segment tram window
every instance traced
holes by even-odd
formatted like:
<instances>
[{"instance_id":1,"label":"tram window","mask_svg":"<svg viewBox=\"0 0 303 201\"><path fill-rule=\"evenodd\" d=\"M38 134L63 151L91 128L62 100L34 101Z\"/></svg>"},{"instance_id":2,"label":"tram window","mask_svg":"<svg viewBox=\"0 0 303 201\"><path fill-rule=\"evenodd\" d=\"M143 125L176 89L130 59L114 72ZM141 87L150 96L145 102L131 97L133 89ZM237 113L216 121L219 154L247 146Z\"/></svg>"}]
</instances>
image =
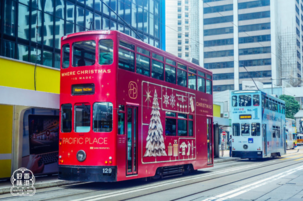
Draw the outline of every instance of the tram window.
<instances>
[{"instance_id":1,"label":"tram window","mask_svg":"<svg viewBox=\"0 0 303 201\"><path fill-rule=\"evenodd\" d=\"M210 80L206 80L206 93L208 94L212 94L212 84Z\"/></svg>"},{"instance_id":2,"label":"tram window","mask_svg":"<svg viewBox=\"0 0 303 201\"><path fill-rule=\"evenodd\" d=\"M160 62L155 60L152 60L152 77L160 80L163 80L163 72L164 70L163 63Z\"/></svg>"},{"instance_id":3,"label":"tram window","mask_svg":"<svg viewBox=\"0 0 303 201\"><path fill-rule=\"evenodd\" d=\"M241 107L246 106L251 106L251 95L240 95L239 98L239 106L243 106Z\"/></svg>"},{"instance_id":4,"label":"tram window","mask_svg":"<svg viewBox=\"0 0 303 201\"><path fill-rule=\"evenodd\" d=\"M281 131L279 126L277 126L277 131L276 129L277 133L277 138L280 138L280 135Z\"/></svg>"},{"instance_id":5,"label":"tram window","mask_svg":"<svg viewBox=\"0 0 303 201\"><path fill-rule=\"evenodd\" d=\"M268 99L268 106L269 110L272 110L272 103L271 99Z\"/></svg>"},{"instance_id":6,"label":"tram window","mask_svg":"<svg viewBox=\"0 0 303 201\"><path fill-rule=\"evenodd\" d=\"M189 136L193 136L193 121L188 121L189 132Z\"/></svg>"},{"instance_id":7,"label":"tram window","mask_svg":"<svg viewBox=\"0 0 303 201\"><path fill-rule=\"evenodd\" d=\"M198 77L198 89L200 92L204 92L205 94L205 79L201 77Z\"/></svg>"},{"instance_id":8,"label":"tram window","mask_svg":"<svg viewBox=\"0 0 303 201\"><path fill-rule=\"evenodd\" d=\"M165 65L165 81L171 83L175 84L176 82L176 69L174 67L167 65Z\"/></svg>"},{"instance_id":9,"label":"tram window","mask_svg":"<svg viewBox=\"0 0 303 201\"><path fill-rule=\"evenodd\" d=\"M260 123L252 123L251 126L251 135L254 136L260 136Z\"/></svg>"},{"instance_id":10,"label":"tram window","mask_svg":"<svg viewBox=\"0 0 303 201\"><path fill-rule=\"evenodd\" d=\"M178 63L178 68L180 68L186 70L187 70L187 67L185 65Z\"/></svg>"},{"instance_id":11,"label":"tram window","mask_svg":"<svg viewBox=\"0 0 303 201\"><path fill-rule=\"evenodd\" d=\"M262 95L262 108L265 108L265 97L266 96Z\"/></svg>"},{"instance_id":12,"label":"tram window","mask_svg":"<svg viewBox=\"0 0 303 201\"><path fill-rule=\"evenodd\" d=\"M189 115L189 119L193 119L193 115Z\"/></svg>"},{"instance_id":13,"label":"tram window","mask_svg":"<svg viewBox=\"0 0 303 201\"><path fill-rule=\"evenodd\" d=\"M113 117L113 104L109 102L104 102L100 103L94 103L93 110L93 131L98 132L108 132L112 131Z\"/></svg>"},{"instance_id":14,"label":"tram window","mask_svg":"<svg viewBox=\"0 0 303 201\"><path fill-rule=\"evenodd\" d=\"M125 109L124 105L119 105L119 111L124 111L124 107Z\"/></svg>"},{"instance_id":15,"label":"tram window","mask_svg":"<svg viewBox=\"0 0 303 201\"><path fill-rule=\"evenodd\" d=\"M89 132L90 130L90 105L81 104L83 105L78 105L74 106L75 122L75 132Z\"/></svg>"},{"instance_id":16,"label":"tram window","mask_svg":"<svg viewBox=\"0 0 303 201\"><path fill-rule=\"evenodd\" d=\"M73 53L72 51L73 57L73 65L74 67L85 66L89 66L95 64L95 55L96 45L95 41L79 41L81 42L77 42L73 43Z\"/></svg>"},{"instance_id":17,"label":"tram window","mask_svg":"<svg viewBox=\"0 0 303 201\"><path fill-rule=\"evenodd\" d=\"M147 57L143 56L139 54L137 54L136 57L136 72L143 75L150 76L150 59Z\"/></svg>"},{"instance_id":18,"label":"tram window","mask_svg":"<svg viewBox=\"0 0 303 201\"><path fill-rule=\"evenodd\" d=\"M188 73L188 88L195 90L196 90L196 75L191 73Z\"/></svg>"},{"instance_id":19,"label":"tram window","mask_svg":"<svg viewBox=\"0 0 303 201\"><path fill-rule=\"evenodd\" d=\"M233 126L233 136L240 136L240 124L236 123L234 123Z\"/></svg>"},{"instance_id":20,"label":"tram window","mask_svg":"<svg viewBox=\"0 0 303 201\"><path fill-rule=\"evenodd\" d=\"M161 56L157 54L153 53L152 52L152 57L158 60L163 61L164 61L164 58Z\"/></svg>"},{"instance_id":21,"label":"tram window","mask_svg":"<svg viewBox=\"0 0 303 201\"><path fill-rule=\"evenodd\" d=\"M210 75L206 75L207 79L212 79L212 76Z\"/></svg>"},{"instance_id":22,"label":"tram window","mask_svg":"<svg viewBox=\"0 0 303 201\"><path fill-rule=\"evenodd\" d=\"M166 112L166 116L172 117L176 117L176 113L172 112Z\"/></svg>"},{"instance_id":23,"label":"tram window","mask_svg":"<svg viewBox=\"0 0 303 201\"><path fill-rule=\"evenodd\" d=\"M166 118L165 121L166 121L165 124L165 132L166 136L176 136L176 119L168 118Z\"/></svg>"},{"instance_id":24,"label":"tram window","mask_svg":"<svg viewBox=\"0 0 303 201\"><path fill-rule=\"evenodd\" d=\"M166 63L171 65L176 66L176 62L167 58L166 59Z\"/></svg>"},{"instance_id":25,"label":"tram window","mask_svg":"<svg viewBox=\"0 0 303 201\"><path fill-rule=\"evenodd\" d=\"M99 64L102 65L107 65L112 64L113 60L113 41L109 39L104 39L99 41Z\"/></svg>"},{"instance_id":26,"label":"tram window","mask_svg":"<svg viewBox=\"0 0 303 201\"><path fill-rule=\"evenodd\" d=\"M201 77L205 77L205 73L198 71L198 75L203 76Z\"/></svg>"},{"instance_id":27,"label":"tram window","mask_svg":"<svg viewBox=\"0 0 303 201\"><path fill-rule=\"evenodd\" d=\"M65 104L61 106L61 113L62 117L61 115L62 127L62 132L71 132L72 128L72 105L70 104Z\"/></svg>"},{"instance_id":28,"label":"tram window","mask_svg":"<svg viewBox=\"0 0 303 201\"><path fill-rule=\"evenodd\" d=\"M237 96L233 96L232 99L232 105L233 107L237 107L238 105L237 97L238 98Z\"/></svg>"},{"instance_id":29,"label":"tram window","mask_svg":"<svg viewBox=\"0 0 303 201\"><path fill-rule=\"evenodd\" d=\"M68 68L70 64L70 49L69 44L65 44L67 45L63 45L62 50L62 68Z\"/></svg>"},{"instance_id":30,"label":"tram window","mask_svg":"<svg viewBox=\"0 0 303 201\"><path fill-rule=\"evenodd\" d=\"M178 136L187 136L187 121L185 120L178 119Z\"/></svg>"},{"instance_id":31,"label":"tram window","mask_svg":"<svg viewBox=\"0 0 303 201\"><path fill-rule=\"evenodd\" d=\"M273 138L276 138L276 126L273 126L272 131L273 129Z\"/></svg>"},{"instance_id":32,"label":"tram window","mask_svg":"<svg viewBox=\"0 0 303 201\"><path fill-rule=\"evenodd\" d=\"M186 74L188 74L184 71L179 69L177 71L177 79L178 85L185 87L187 86L187 81Z\"/></svg>"},{"instance_id":33,"label":"tram window","mask_svg":"<svg viewBox=\"0 0 303 201\"><path fill-rule=\"evenodd\" d=\"M125 113L118 113L118 134L121 135L125 134Z\"/></svg>"},{"instance_id":34,"label":"tram window","mask_svg":"<svg viewBox=\"0 0 303 201\"><path fill-rule=\"evenodd\" d=\"M150 56L150 52L149 51L139 47L137 47L137 52L144 54L148 56Z\"/></svg>"},{"instance_id":35,"label":"tram window","mask_svg":"<svg viewBox=\"0 0 303 201\"><path fill-rule=\"evenodd\" d=\"M249 136L250 134L250 124L246 123L242 124L241 125L241 135L244 136Z\"/></svg>"},{"instance_id":36,"label":"tram window","mask_svg":"<svg viewBox=\"0 0 303 201\"><path fill-rule=\"evenodd\" d=\"M135 69L134 64L135 64L134 57L134 53L128 50L124 50L126 49L119 48L119 68L134 72L134 67Z\"/></svg>"},{"instance_id":37,"label":"tram window","mask_svg":"<svg viewBox=\"0 0 303 201\"><path fill-rule=\"evenodd\" d=\"M182 118L187 119L187 115L185 114L183 114L179 113L178 116L178 118Z\"/></svg>"},{"instance_id":38,"label":"tram window","mask_svg":"<svg viewBox=\"0 0 303 201\"><path fill-rule=\"evenodd\" d=\"M259 95L253 95L253 106L259 106L260 104L260 100Z\"/></svg>"},{"instance_id":39,"label":"tram window","mask_svg":"<svg viewBox=\"0 0 303 201\"><path fill-rule=\"evenodd\" d=\"M268 110L269 108L269 100L266 96L265 102L265 106Z\"/></svg>"},{"instance_id":40,"label":"tram window","mask_svg":"<svg viewBox=\"0 0 303 201\"><path fill-rule=\"evenodd\" d=\"M135 46L126 42L120 40L120 41L119 45L129 49L134 50L135 48Z\"/></svg>"},{"instance_id":41,"label":"tram window","mask_svg":"<svg viewBox=\"0 0 303 201\"><path fill-rule=\"evenodd\" d=\"M196 75L197 71L197 70L190 68L188 68L188 71L192 73L195 73Z\"/></svg>"}]
</instances>

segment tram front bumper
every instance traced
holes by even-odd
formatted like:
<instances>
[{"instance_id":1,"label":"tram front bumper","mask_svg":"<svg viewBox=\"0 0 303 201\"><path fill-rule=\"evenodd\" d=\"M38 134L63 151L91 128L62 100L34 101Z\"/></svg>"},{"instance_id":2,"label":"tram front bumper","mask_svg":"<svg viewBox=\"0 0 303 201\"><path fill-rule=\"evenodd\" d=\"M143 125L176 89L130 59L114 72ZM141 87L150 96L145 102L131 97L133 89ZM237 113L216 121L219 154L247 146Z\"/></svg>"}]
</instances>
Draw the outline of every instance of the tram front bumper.
<instances>
[{"instance_id":1,"label":"tram front bumper","mask_svg":"<svg viewBox=\"0 0 303 201\"><path fill-rule=\"evenodd\" d=\"M116 182L117 180L117 167L115 166L77 166L59 165L59 171L58 178L64 180L77 181L81 181L85 182L89 181L96 182Z\"/></svg>"},{"instance_id":2,"label":"tram front bumper","mask_svg":"<svg viewBox=\"0 0 303 201\"><path fill-rule=\"evenodd\" d=\"M263 158L263 154L262 151L232 151L232 157L247 158Z\"/></svg>"}]
</instances>

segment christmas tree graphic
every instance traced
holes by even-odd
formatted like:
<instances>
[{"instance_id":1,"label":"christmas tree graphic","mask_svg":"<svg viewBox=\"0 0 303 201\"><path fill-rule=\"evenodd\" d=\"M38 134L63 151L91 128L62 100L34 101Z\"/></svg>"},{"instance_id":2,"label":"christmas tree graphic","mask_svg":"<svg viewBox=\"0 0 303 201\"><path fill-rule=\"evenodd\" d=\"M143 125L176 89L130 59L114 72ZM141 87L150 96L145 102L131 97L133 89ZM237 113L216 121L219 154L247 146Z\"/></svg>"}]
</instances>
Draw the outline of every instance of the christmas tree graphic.
<instances>
[{"instance_id":1,"label":"christmas tree graphic","mask_svg":"<svg viewBox=\"0 0 303 201\"><path fill-rule=\"evenodd\" d=\"M156 89L155 91L153 101L151 116L149 127L148 134L146 141L147 141L146 147L146 151L144 155L144 157L148 157L153 156L153 157L158 156L167 156L166 152L165 151L165 147L163 135L163 130L160 118L160 114L159 109L160 111Z\"/></svg>"}]
</instances>

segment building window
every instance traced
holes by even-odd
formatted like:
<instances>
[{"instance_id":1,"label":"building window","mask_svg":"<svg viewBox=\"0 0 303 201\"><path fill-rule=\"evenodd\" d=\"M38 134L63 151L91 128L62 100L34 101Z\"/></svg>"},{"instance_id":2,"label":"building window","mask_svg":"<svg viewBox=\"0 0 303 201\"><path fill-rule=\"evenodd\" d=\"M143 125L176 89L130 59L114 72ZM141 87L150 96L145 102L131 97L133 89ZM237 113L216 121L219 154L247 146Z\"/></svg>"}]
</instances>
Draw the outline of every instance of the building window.
<instances>
[{"instance_id":1,"label":"building window","mask_svg":"<svg viewBox=\"0 0 303 201\"><path fill-rule=\"evenodd\" d=\"M189 37L189 33L187 31L185 34L185 37Z\"/></svg>"},{"instance_id":2,"label":"building window","mask_svg":"<svg viewBox=\"0 0 303 201\"><path fill-rule=\"evenodd\" d=\"M227 5L217 6L209 7L205 7L204 10L204 14L212 13L223 12L228 11L232 11L233 9L233 4L229 4Z\"/></svg>"},{"instance_id":3,"label":"building window","mask_svg":"<svg viewBox=\"0 0 303 201\"><path fill-rule=\"evenodd\" d=\"M189 44L189 40L187 38L185 41L185 44Z\"/></svg>"},{"instance_id":4,"label":"building window","mask_svg":"<svg viewBox=\"0 0 303 201\"><path fill-rule=\"evenodd\" d=\"M178 27L178 31L182 31L182 27Z\"/></svg>"},{"instance_id":5,"label":"building window","mask_svg":"<svg viewBox=\"0 0 303 201\"><path fill-rule=\"evenodd\" d=\"M245 55L256 54L260 54L271 53L271 47L260 47L258 48L253 48L239 49L239 55Z\"/></svg>"},{"instance_id":6,"label":"building window","mask_svg":"<svg viewBox=\"0 0 303 201\"><path fill-rule=\"evenodd\" d=\"M233 84L231 85L214 85L213 87L213 91L221 91L230 90L234 90L234 85Z\"/></svg>"},{"instance_id":7,"label":"building window","mask_svg":"<svg viewBox=\"0 0 303 201\"><path fill-rule=\"evenodd\" d=\"M182 57L182 53L178 53L178 57L181 58Z\"/></svg>"},{"instance_id":8,"label":"building window","mask_svg":"<svg viewBox=\"0 0 303 201\"><path fill-rule=\"evenodd\" d=\"M225 34L232 34L233 32L233 27L229 27L225 28L221 28L215 29L204 30L204 36L218 35Z\"/></svg>"},{"instance_id":9,"label":"building window","mask_svg":"<svg viewBox=\"0 0 303 201\"><path fill-rule=\"evenodd\" d=\"M185 6L185 11L189 11L189 7L187 6Z\"/></svg>"},{"instance_id":10,"label":"building window","mask_svg":"<svg viewBox=\"0 0 303 201\"><path fill-rule=\"evenodd\" d=\"M179 21L178 19L178 25L181 25L182 24L180 19Z\"/></svg>"},{"instance_id":11,"label":"building window","mask_svg":"<svg viewBox=\"0 0 303 201\"><path fill-rule=\"evenodd\" d=\"M227 50L223 51L218 51L208 52L204 52L204 58L210 58L223 57L234 56L234 51L232 50Z\"/></svg>"},{"instance_id":12,"label":"building window","mask_svg":"<svg viewBox=\"0 0 303 201\"><path fill-rule=\"evenodd\" d=\"M180 40L178 40L178 45L182 45L182 41Z\"/></svg>"},{"instance_id":13,"label":"building window","mask_svg":"<svg viewBox=\"0 0 303 201\"><path fill-rule=\"evenodd\" d=\"M233 16L223 16L225 17L220 17L210 18L204 19L204 25L214 24L223 23L229 22L233 22Z\"/></svg>"},{"instance_id":14,"label":"building window","mask_svg":"<svg viewBox=\"0 0 303 201\"><path fill-rule=\"evenodd\" d=\"M178 1L178 6L181 6L181 1Z\"/></svg>"},{"instance_id":15,"label":"building window","mask_svg":"<svg viewBox=\"0 0 303 201\"><path fill-rule=\"evenodd\" d=\"M182 47L180 45L178 48L178 51L182 51Z\"/></svg>"},{"instance_id":16,"label":"building window","mask_svg":"<svg viewBox=\"0 0 303 201\"><path fill-rule=\"evenodd\" d=\"M181 12L182 11L180 6L179 8L178 6L178 12Z\"/></svg>"},{"instance_id":17,"label":"building window","mask_svg":"<svg viewBox=\"0 0 303 201\"><path fill-rule=\"evenodd\" d=\"M185 46L185 50L189 51L187 50L189 50L189 46Z\"/></svg>"},{"instance_id":18,"label":"building window","mask_svg":"<svg viewBox=\"0 0 303 201\"><path fill-rule=\"evenodd\" d=\"M260 36L256 36L242 37L239 38L239 44L248 43L260 42L264 42L271 41L271 35L264 35Z\"/></svg>"},{"instance_id":19,"label":"building window","mask_svg":"<svg viewBox=\"0 0 303 201\"><path fill-rule=\"evenodd\" d=\"M266 11L262 12L251 13L245 14L239 14L238 19L239 17L239 21L248 20L257 19L266 18L270 17L270 11Z\"/></svg>"},{"instance_id":20,"label":"building window","mask_svg":"<svg viewBox=\"0 0 303 201\"><path fill-rule=\"evenodd\" d=\"M189 31L189 27L187 26L185 26L185 31Z\"/></svg>"},{"instance_id":21,"label":"building window","mask_svg":"<svg viewBox=\"0 0 303 201\"><path fill-rule=\"evenodd\" d=\"M206 69L213 69L228 68L233 68L234 66L234 61L229 61L231 62L226 62L210 63L205 63L204 66Z\"/></svg>"},{"instance_id":22,"label":"building window","mask_svg":"<svg viewBox=\"0 0 303 201\"><path fill-rule=\"evenodd\" d=\"M185 17L188 18L189 16L189 14L187 13L185 13Z\"/></svg>"},{"instance_id":23,"label":"building window","mask_svg":"<svg viewBox=\"0 0 303 201\"><path fill-rule=\"evenodd\" d=\"M271 28L271 27L270 23L264 23L262 24L257 24L249 25L239 26L239 32L255 31L262 30L267 30Z\"/></svg>"},{"instance_id":24,"label":"building window","mask_svg":"<svg viewBox=\"0 0 303 201\"><path fill-rule=\"evenodd\" d=\"M187 18L185 21L185 24L189 24L189 20Z\"/></svg>"},{"instance_id":25,"label":"building window","mask_svg":"<svg viewBox=\"0 0 303 201\"><path fill-rule=\"evenodd\" d=\"M185 52L185 57L189 57L189 53L187 52Z\"/></svg>"},{"instance_id":26,"label":"building window","mask_svg":"<svg viewBox=\"0 0 303 201\"><path fill-rule=\"evenodd\" d=\"M181 19L182 15L180 14L178 14L178 19Z\"/></svg>"},{"instance_id":27,"label":"building window","mask_svg":"<svg viewBox=\"0 0 303 201\"><path fill-rule=\"evenodd\" d=\"M239 77L240 79L251 78L251 77L256 78L264 78L271 77L271 75L272 75L270 70L268 71L264 71L248 72L250 73L245 72L241 72L239 73Z\"/></svg>"},{"instance_id":28,"label":"building window","mask_svg":"<svg viewBox=\"0 0 303 201\"><path fill-rule=\"evenodd\" d=\"M233 38L229 39L224 39L218 40L204 41L204 46L207 47L216 46L231 45L233 44Z\"/></svg>"},{"instance_id":29,"label":"building window","mask_svg":"<svg viewBox=\"0 0 303 201\"><path fill-rule=\"evenodd\" d=\"M178 36L178 38L182 38L182 34L179 33Z\"/></svg>"},{"instance_id":30,"label":"building window","mask_svg":"<svg viewBox=\"0 0 303 201\"><path fill-rule=\"evenodd\" d=\"M230 80L234 79L234 73L225 73L221 74L213 74L213 80Z\"/></svg>"},{"instance_id":31,"label":"building window","mask_svg":"<svg viewBox=\"0 0 303 201\"><path fill-rule=\"evenodd\" d=\"M257 0L259 1L255 1L240 3L238 3L238 9L245 9L258 7L269 6L270 4L270 0Z\"/></svg>"},{"instance_id":32,"label":"building window","mask_svg":"<svg viewBox=\"0 0 303 201\"><path fill-rule=\"evenodd\" d=\"M268 59L263 59L249 60L245 60L239 61L239 66L241 67L246 66L244 67L257 66L271 65L271 60L270 58Z\"/></svg>"}]
</instances>

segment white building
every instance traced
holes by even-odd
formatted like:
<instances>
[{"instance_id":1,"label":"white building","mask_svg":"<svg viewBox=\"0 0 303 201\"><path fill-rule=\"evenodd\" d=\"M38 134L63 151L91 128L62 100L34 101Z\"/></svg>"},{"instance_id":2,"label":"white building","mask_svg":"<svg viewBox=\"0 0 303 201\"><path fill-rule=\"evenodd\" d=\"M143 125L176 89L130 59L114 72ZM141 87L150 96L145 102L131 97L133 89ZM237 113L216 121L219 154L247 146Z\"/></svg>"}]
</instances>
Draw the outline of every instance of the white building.
<instances>
[{"instance_id":1,"label":"white building","mask_svg":"<svg viewBox=\"0 0 303 201\"><path fill-rule=\"evenodd\" d=\"M302 73L301 63L302 65L303 31L303 2L299 0L206 0L202 1L194 0L166 0L166 50L182 58L192 61L192 58L199 60L199 65L211 70L214 74L214 91L237 90L242 88L242 82L246 80L251 80L251 76L257 81L261 82L266 85L280 86L283 79L294 86L299 86Z\"/></svg>"},{"instance_id":2,"label":"white building","mask_svg":"<svg viewBox=\"0 0 303 201\"><path fill-rule=\"evenodd\" d=\"M190 60L190 39L189 35L190 25L190 15L191 11L190 6L190 1L196 1L194 0L166 0L165 5L165 10L166 16L165 20L166 28L166 34L165 38L166 46L166 50L174 55L187 60Z\"/></svg>"}]
</instances>

